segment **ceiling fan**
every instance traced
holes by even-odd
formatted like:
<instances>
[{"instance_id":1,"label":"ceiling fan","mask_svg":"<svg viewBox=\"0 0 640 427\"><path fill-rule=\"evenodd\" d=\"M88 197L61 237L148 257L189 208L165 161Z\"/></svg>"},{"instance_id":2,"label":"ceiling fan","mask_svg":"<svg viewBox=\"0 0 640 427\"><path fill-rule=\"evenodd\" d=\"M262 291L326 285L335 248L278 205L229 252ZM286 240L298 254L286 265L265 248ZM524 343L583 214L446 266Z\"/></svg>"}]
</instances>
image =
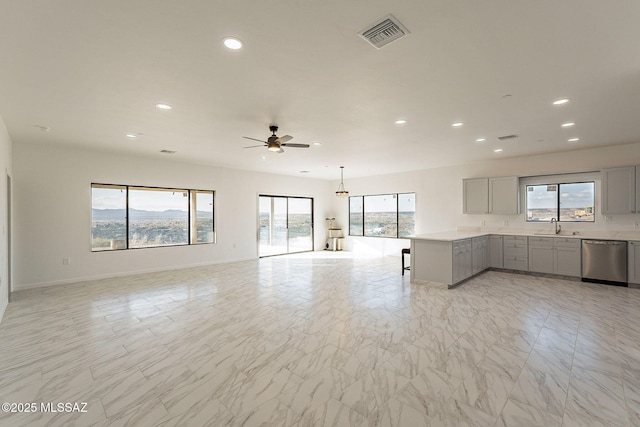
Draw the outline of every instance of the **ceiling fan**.
<instances>
[{"instance_id":1,"label":"ceiling fan","mask_svg":"<svg viewBox=\"0 0 640 427\"><path fill-rule=\"evenodd\" d=\"M243 147L243 148L268 147L268 150L279 153L283 153L284 151L282 147L305 148L309 148L311 146L308 144L304 144L288 143L286 142L294 138L290 135L286 135L282 137L278 137L276 134L278 127L277 125L270 125L269 129L273 134L265 141L258 139L244 136L243 138L256 141L262 142L264 144L259 145Z\"/></svg>"}]
</instances>

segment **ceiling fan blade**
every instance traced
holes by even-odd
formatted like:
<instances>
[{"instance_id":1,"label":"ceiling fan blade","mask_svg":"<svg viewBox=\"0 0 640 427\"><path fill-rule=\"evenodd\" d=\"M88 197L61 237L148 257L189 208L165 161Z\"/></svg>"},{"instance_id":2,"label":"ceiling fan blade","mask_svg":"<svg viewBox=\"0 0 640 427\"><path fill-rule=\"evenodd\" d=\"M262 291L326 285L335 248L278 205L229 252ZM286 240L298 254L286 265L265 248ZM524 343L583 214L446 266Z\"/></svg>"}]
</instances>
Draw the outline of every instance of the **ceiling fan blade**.
<instances>
[{"instance_id":1,"label":"ceiling fan blade","mask_svg":"<svg viewBox=\"0 0 640 427\"><path fill-rule=\"evenodd\" d=\"M294 143L288 144L284 143L280 145L289 147L298 148L308 148L311 146L308 144L300 144Z\"/></svg>"},{"instance_id":2,"label":"ceiling fan blade","mask_svg":"<svg viewBox=\"0 0 640 427\"><path fill-rule=\"evenodd\" d=\"M293 139L293 137L289 135L285 135L283 136L278 138L278 142L283 143L288 141L292 139Z\"/></svg>"},{"instance_id":3,"label":"ceiling fan blade","mask_svg":"<svg viewBox=\"0 0 640 427\"><path fill-rule=\"evenodd\" d=\"M244 148L254 148L259 147L263 147L266 145L262 144L264 145L259 145L249 146L241 147Z\"/></svg>"},{"instance_id":4,"label":"ceiling fan blade","mask_svg":"<svg viewBox=\"0 0 640 427\"><path fill-rule=\"evenodd\" d=\"M243 138L256 141L266 143L266 141L261 140L249 137L243 136Z\"/></svg>"}]
</instances>

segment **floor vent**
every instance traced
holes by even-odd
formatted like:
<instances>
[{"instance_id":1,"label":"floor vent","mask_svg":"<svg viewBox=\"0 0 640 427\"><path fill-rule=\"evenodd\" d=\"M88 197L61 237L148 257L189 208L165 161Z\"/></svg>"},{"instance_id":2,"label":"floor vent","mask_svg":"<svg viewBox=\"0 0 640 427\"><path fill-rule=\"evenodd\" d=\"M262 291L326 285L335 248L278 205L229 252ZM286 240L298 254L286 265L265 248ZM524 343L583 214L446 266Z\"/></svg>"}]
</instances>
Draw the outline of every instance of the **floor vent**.
<instances>
[{"instance_id":1,"label":"floor vent","mask_svg":"<svg viewBox=\"0 0 640 427\"><path fill-rule=\"evenodd\" d=\"M403 37L410 33L407 28L402 25L393 15L388 15L358 34L377 49Z\"/></svg>"},{"instance_id":2,"label":"floor vent","mask_svg":"<svg viewBox=\"0 0 640 427\"><path fill-rule=\"evenodd\" d=\"M514 134L510 134L512 135L507 135L498 137L498 139L502 141L505 140L518 138L518 135Z\"/></svg>"}]
</instances>

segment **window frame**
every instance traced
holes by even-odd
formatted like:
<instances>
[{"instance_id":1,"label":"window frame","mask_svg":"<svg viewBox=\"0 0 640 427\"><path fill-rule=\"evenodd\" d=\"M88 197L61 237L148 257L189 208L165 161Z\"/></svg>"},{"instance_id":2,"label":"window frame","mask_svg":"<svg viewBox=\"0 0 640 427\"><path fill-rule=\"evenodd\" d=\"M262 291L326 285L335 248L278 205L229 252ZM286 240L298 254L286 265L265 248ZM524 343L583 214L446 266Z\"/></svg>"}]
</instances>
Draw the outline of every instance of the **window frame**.
<instances>
[{"instance_id":1,"label":"window frame","mask_svg":"<svg viewBox=\"0 0 640 427\"><path fill-rule=\"evenodd\" d=\"M528 211L529 211L528 200L528 187L545 186L557 186L556 197L556 218L558 222L569 223L583 223L587 224L596 222L596 181L587 179L585 180L569 181L548 183L530 184L524 184L525 200L525 223L541 223L542 221L529 220ZM582 221L570 220L562 220L560 211L561 207L560 203L560 199L562 191L561 190L562 185L569 185L572 184L592 184L593 188L593 220Z\"/></svg>"},{"instance_id":2,"label":"window frame","mask_svg":"<svg viewBox=\"0 0 640 427\"><path fill-rule=\"evenodd\" d=\"M91 211L90 228L92 228L94 223L93 214L93 188L100 188L108 189L110 188L124 190L126 199L125 206L125 247L110 249L96 250L93 245L93 232L90 233L90 249L92 253L111 252L126 250L149 249L157 248L178 247L202 245L213 244L217 244L215 190L191 189L182 188L160 187L139 185L106 184L104 183L91 183ZM130 247L130 190L139 190L177 192L187 193L187 243L148 246L142 247ZM192 232L198 228L196 224L197 218L197 205L196 198L199 193L206 193L212 195L212 222L213 240L210 242L197 242L197 232Z\"/></svg>"},{"instance_id":3,"label":"window frame","mask_svg":"<svg viewBox=\"0 0 640 427\"><path fill-rule=\"evenodd\" d=\"M349 232L349 236L358 237L386 238L397 239L406 239L410 236L399 236L400 232L399 215L399 210L400 196L402 195L413 194L415 200L416 196L416 192L400 192L396 193L387 193L373 194L354 196L349 196L348 208L349 214L349 222L348 226ZM366 216L365 201L365 197L378 197L381 196L393 196L396 200L395 220L396 228L396 236L371 235L367 235L365 227L365 214ZM362 223L361 221L362 234L351 234L351 227L352 223L351 218L351 199L361 198L362 214ZM415 215L415 209L414 211L414 217ZM415 226L415 220L414 222L414 228ZM415 227L414 229L414 235L415 233Z\"/></svg>"}]
</instances>

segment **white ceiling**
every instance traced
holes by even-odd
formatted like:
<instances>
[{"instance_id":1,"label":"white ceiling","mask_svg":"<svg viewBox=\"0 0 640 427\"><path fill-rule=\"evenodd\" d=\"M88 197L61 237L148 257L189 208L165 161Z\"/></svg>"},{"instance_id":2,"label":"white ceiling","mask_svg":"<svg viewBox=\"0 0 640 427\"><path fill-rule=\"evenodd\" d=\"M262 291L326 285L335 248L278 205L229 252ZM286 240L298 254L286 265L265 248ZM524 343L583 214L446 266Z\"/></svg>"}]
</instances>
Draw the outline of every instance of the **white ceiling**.
<instances>
[{"instance_id":1,"label":"white ceiling","mask_svg":"<svg viewBox=\"0 0 640 427\"><path fill-rule=\"evenodd\" d=\"M308 178L339 179L339 165L345 165L345 178L389 173L516 156L640 142L640 3L636 0L489 0L485 1L421 0L390 1L374 0L271 0L259 1L204 0L4 1L0 15L0 111L14 143L61 144L164 158L161 149L178 151L170 159L299 176L301 170L310 171ZM412 33L377 51L357 35L360 31L392 12ZM322 146L305 149L290 148L280 155L262 148L242 149L254 143L241 137L268 138L270 122L280 125L279 135L294 135L293 143L321 142ZM246 46L240 51L228 51L220 41L229 34L240 38ZM552 100L570 96L572 103L553 107ZM499 142L497 136L518 133L517 140ZM161 101L174 107L165 113L153 106ZM577 123L572 129L560 127L567 120ZM400 117L408 121L402 128L393 122ZM134 140L124 137L128 133L143 134ZM567 143L569 137L580 137L579 143ZM450 127L457 120L466 124L460 128ZM484 144L474 142L479 137L488 138Z\"/></svg>"}]
</instances>

